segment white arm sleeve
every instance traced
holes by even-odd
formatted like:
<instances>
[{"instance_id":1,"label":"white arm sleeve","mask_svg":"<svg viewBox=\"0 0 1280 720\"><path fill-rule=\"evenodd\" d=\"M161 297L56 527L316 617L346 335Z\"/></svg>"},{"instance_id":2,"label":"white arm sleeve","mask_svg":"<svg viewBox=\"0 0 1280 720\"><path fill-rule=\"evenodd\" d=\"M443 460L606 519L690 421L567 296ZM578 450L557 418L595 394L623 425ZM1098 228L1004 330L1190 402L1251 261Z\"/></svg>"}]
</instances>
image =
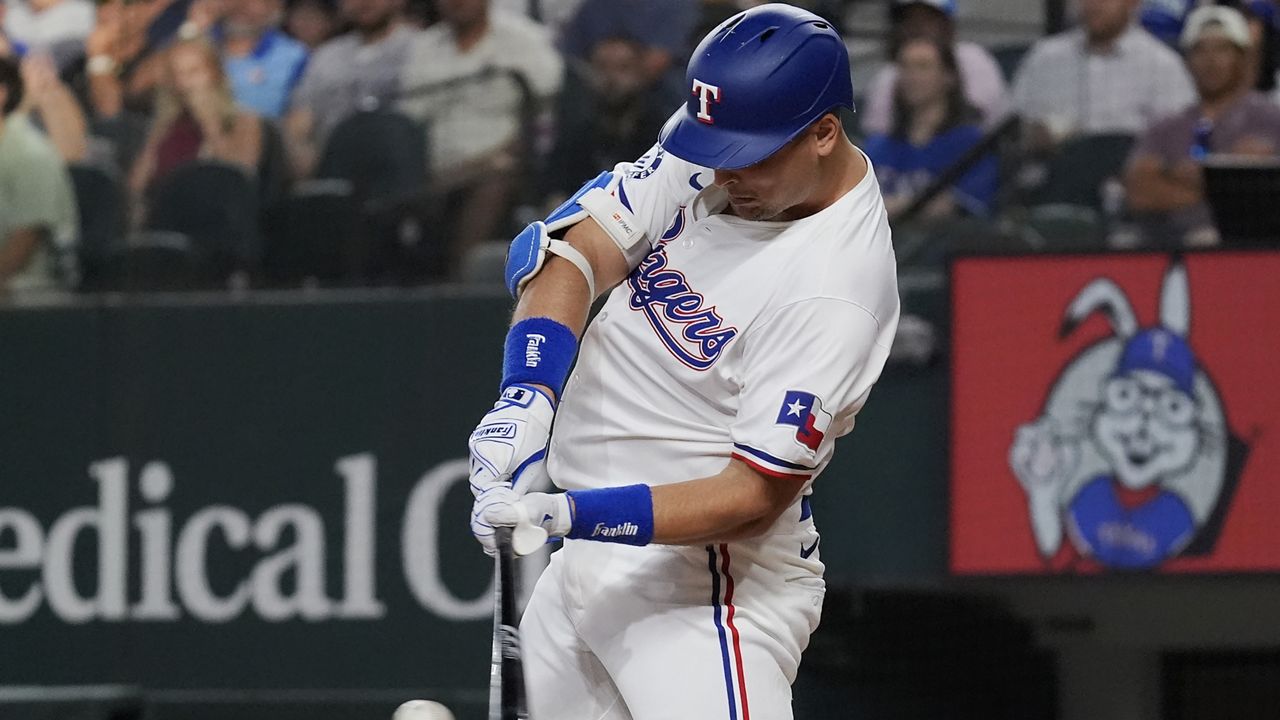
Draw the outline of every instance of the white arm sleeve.
<instances>
[{"instance_id":1,"label":"white arm sleeve","mask_svg":"<svg viewBox=\"0 0 1280 720\"><path fill-rule=\"evenodd\" d=\"M654 146L635 162L618 164L613 171L622 176L617 191L619 200L631 211L644 230L651 246L657 246L665 232L678 222L682 222L682 209L705 214L707 205L714 205L714 199L707 200L719 192L713 185L714 171L684 161L662 150L658 145Z\"/></svg>"}]
</instances>

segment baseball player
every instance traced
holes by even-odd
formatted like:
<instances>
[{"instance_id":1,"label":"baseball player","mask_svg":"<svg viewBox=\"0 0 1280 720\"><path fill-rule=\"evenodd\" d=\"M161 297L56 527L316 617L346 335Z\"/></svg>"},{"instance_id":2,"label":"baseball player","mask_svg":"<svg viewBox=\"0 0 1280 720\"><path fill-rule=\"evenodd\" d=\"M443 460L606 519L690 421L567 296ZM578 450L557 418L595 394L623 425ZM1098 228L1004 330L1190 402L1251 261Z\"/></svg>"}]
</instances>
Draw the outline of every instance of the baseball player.
<instances>
[{"instance_id":1,"label":"baseball player","mask_svg":"<svg viewBox=\"0 0 1280 720\"><path fill-rule=\"evenodd\" d=\"M530 552L549 536L566 539L535 587L521 627L531 714L540 720L790 719L791 690L802 652L818 623L825 587L809 498L814 480L831 460L835 439L849 432L886 360L899 317L894 258L884 205L868 158L847 140L836 110L853 106L848 54L838 33L818 16L785 4L764 4L736 15L713 30L697 48L687 70L688 101L668 120L651 152L594 179L544 222L534 222L512 242L506 282L519 299L507 340L501 397L471 436L472 531L491 552L495 527L512 526L516 553ZM593 299L614 289L588 328L585 323ZM529 492L547 473L562 493Z\"/></svg>"}]
</instances>

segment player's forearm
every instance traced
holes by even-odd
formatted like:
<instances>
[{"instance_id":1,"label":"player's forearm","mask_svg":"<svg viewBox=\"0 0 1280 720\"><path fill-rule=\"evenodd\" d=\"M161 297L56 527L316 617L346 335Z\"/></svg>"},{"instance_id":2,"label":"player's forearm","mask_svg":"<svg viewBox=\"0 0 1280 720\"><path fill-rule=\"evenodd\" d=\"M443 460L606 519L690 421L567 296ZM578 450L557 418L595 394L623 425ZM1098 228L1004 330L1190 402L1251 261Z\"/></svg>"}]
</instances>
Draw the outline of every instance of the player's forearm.
<instances>
[{"instance_id":1,"label":"player's forearm","mask_svg":"<svg viewBox=\"0 0 1280 720\"><path fill-rule=\"evenodd\" d=\"M732 541L756 536L767 530L794 500L803 485L799 482L766 478L735 459L720 473L714 476L652 488L654 523L653 543L662 544L683 544L696 545L716 541Z\"/></svg>"},{"instance_id":2,"label":"player's forearm","mask_svg":"<svg viewBox=\"0 0 1280 720\"><path fill-rule=\"evenodd\" d=\"M580 337L585 327L588 313L592 300L589 296L588 286L581 272L568 261L558 257L550 257L542 271L526 287L522 293L513 314L513 324L527 318L540 317L549 318L563 324Z\"/></svg>"},{"instance_id":3,"label":"player's forearm","mask_svg":"<svg viewBox=\"0 0 1280 720\"><path fill-rule=\"evenodd\" d=\"M546 318L566 327L576 338L580 338L585 328L590 307L595 298L587 281L581 270L568 260L552 254L538 274L525 285L513 314L512 325L533 318ZM585 257L592 267L599 293L619 283L628 271L625 260L612 241L592 220L586 220L568 229L564 238ZM549 382L541 382L533 377L525 380L542 390L554 399L558 399L558 390Z\"/></svg>"}]
</instances>

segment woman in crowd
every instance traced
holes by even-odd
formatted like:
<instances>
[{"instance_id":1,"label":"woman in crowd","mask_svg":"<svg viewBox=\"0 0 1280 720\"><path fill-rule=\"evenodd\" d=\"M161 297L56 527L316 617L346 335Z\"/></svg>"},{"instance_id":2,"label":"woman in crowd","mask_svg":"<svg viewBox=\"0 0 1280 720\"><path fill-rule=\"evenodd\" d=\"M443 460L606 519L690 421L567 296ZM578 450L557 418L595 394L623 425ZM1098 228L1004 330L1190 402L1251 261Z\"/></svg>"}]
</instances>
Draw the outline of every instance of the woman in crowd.
<instances>
[{"instance_id":1,"label":"woman in crowd","mask_svg":"<svg viewBox=\"0 0 1280 720\"><path fill-rule=\"evenodd\" d=\"M873 161L891 217L899 214L945 170L967 153L982 137L979 114L966 100L955 57L950 45L933 37L918 36L908 39L901 44L895 60L898 72L894 101L892 126L888 133L868 138L864 149ZM959 180L951 190L940 195L924 211L924 217L933 218L964 214L983 216L988 214L996 191L998 168L995 158L988 155Z\"/></svg>"},{"instance_id":2,"label":"woman in crowd","mask_svg":"<svg viewBox=\"0 0 1280 720\"><path fill-rule=\"evenodd\" d=\"M215 160L239 166L251 177L257 174L263 147L262 120L237 106L216 50L205 38L177 42L168 49L156 97L155 116L146 142L130 173L129 184L135 198L140 199L150 186L179 166L195 160Z\"/></svg>"}]
</instances>

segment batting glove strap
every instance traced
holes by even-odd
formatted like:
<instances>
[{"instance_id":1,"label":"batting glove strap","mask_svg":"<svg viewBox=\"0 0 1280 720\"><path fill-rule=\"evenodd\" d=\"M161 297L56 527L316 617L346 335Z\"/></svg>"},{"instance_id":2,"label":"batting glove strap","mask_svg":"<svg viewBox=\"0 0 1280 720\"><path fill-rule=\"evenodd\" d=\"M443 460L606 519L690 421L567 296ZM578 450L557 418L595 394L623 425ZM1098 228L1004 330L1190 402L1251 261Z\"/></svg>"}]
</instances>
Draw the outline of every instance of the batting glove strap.
<instances>
[{"instance_id":1,"label":"batting glove strap","mask_svg":"<svg viewBox=\"0 0 1280 720\"><path fill-rule=\"evenodd\" d=\"M654 529L654 518L651 488L645 483L621 487L566 492L572 509L572 525L566 537L570 538L644 546L652 541Z\"/></svg>"}]
</instances>

